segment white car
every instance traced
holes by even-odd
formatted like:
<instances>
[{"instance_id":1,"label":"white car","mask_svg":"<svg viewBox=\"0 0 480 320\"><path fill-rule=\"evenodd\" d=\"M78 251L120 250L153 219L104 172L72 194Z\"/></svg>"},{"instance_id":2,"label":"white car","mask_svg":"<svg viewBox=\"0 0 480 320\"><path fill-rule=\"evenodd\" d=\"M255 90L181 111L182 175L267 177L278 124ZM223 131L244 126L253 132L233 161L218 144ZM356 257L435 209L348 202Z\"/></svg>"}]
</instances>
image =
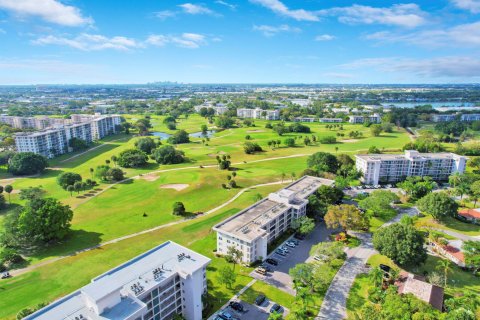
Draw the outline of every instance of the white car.
<instances>
[{"instance_id":1,"label":"white car","mask_svg":"<svg viewBox=\"0 0 480 320\"><path fill-rule=\"evenodd\" d=\"M285 245L291 248L295 248L297 246L292 242L286 242Z\"/></svg>"}]
</instances>

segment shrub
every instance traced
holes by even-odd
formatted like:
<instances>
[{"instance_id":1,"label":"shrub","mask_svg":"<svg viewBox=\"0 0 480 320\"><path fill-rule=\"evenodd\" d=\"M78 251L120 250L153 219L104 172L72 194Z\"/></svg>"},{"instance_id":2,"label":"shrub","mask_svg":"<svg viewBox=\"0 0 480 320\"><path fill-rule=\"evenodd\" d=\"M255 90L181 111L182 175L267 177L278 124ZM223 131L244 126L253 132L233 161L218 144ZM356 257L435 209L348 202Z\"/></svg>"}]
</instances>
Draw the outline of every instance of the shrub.
<instances>
[{"instance_id":1,"label":"shrub","mask_svg":"<svg viewBox=\"0 0 480 320\"><path fill-rule=\"evenodd\" d=\"M263 151L263 150L257 143L247 142L244 145L244 150L246 154L252 154L254 153Z\"/></svg>"},{"instance_id":2,"label":"shrub","mask_svg":"<svg viewBox=\"0 0 480 320\"><path fill-rule=\"evenodd\" d=\"M162 164L174 164L181 163L185 161L184 152L179 150L177 150L172 146L165 145L153 151L152 157L157 163Z\"/></svg>"},{"instance_id":3,"label":"shrub","mask_svg":"<svg viewBox=\"0 0 480 320\"><path fill-rule=\"evenodd\" d=\"M186 143L190 142L189 136L187 132L184 130L180 130L176 132L171 136L169 137L167 141L172 144L179 144Z\"/></svg>"},{"instance_id":4,"label":"shrub","mask_svg":"<svg viewBox=\"0 0 480 320\"><path fill-rule=\"evenodd\" d=\"M321 137L319 140L320 143L325 144L332 144L336 143L336 137L334 136L324 136L326 137Z\"/></svg>"},{"instance_id":5,"label":"shrub","mask_svg":"<svg viewBox=\"0 0 480 320\"><path fill-rule=\"evenodd\" d=\"M185 215L186 212L184 204L181 202L175 202L173 205L173 214L176 215Z\"/></svg>"},{"instance_id":6,"label":"shrub","mask_svg":"<svg viewBox=\"0 0 480 320\"><path fill-rule=\"evenodd\" d=\"M69 185L73 185L76 183L74 182L82 181L82 179L81 175L76 173L70 172L62 172L57 178L57 184L61 186L65 191Z\"/></svg>"},{"instance_id":7,"label":"shrub","mask_svg":"<svg viewBox=\"0 0 480 320\"><path fill-rule=\"evenodd\" d=\"M148 158L146 154L142 151L134 149L130 149L122 151L119 155L117 162L122 167L128 168L132 168L144 166L147 162Z\"/></svg>"},{"instance_id":8,"label":"shrub","mask_svg":"<svg viewBox=\"0 0 480 320\"><path fill-rule=\"evenodd\" d=\"M119 181L124 180L124 173L122 169L118 168L112 168L108 170L106 174L110 180Z\"/></svg>"},{"instance_id":9,"label":"shrub","mask_svg":"<svg viewBox=\"0 0 480 320\"><path fill-rule=\"evenodd\" d=\"M294 147L295 145L295 139L291 138L287 138L284 140L284 144L288 147Z\"/></svg>"}]
</instances>

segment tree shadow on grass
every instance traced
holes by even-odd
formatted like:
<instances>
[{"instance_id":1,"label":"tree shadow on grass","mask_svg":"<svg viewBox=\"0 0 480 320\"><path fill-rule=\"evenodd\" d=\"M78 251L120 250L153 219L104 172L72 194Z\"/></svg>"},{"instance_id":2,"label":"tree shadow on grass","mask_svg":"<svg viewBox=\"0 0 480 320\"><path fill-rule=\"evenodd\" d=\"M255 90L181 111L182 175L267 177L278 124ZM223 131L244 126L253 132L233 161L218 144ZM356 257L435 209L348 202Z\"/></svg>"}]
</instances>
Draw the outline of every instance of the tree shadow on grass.
<instances>
[{"instance_id":1,"label":"tree shadow on grass","mask_svg":"<svg viewBox=\"0 0 480 320\"><path fill-rule=\"evenodd\" d=\"M87 231L83 230L72 230L68 236L60 242L55 243L38 247L32 252L24 253L29 257L34 258L39 260L47 258L54 258L58 256L62 256L74 254L75 252L84 250L84 249L97 246L101 243L101 239L102 233L92 232Z\"/></svg>"}]
</instances>

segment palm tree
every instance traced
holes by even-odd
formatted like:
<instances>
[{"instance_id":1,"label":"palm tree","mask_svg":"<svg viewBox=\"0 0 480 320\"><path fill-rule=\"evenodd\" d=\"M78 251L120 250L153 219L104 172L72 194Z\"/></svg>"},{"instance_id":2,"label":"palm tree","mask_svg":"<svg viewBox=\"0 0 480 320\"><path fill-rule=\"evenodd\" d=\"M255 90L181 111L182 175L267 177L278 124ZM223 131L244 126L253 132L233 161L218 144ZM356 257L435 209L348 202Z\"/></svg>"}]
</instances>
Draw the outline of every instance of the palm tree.
<instances>
[{"instance_id":1,"label":"palm tree","mask_svg":"<svg viewBox=\"0 0 480 320\"><path fill-rule=\"evenodd\" d=\"M8 193L9 195L9 204L11 201L11 193L13 190L13 189L12 185L7 185L4 187L4 191Z\"/></svg>"},{"instance_id":2,"label":"palm tree","mask_svg":"<svg viewBox=\"0 0 480 320\"><path fill-rule=\"evenodd\" d=\"M458 172L454 172L449 178L449 183L454 185L453 186L455 189L456 187L456 186L462 179L462 177L460 173Z\"/></svg>"},{"instance_id":3,"label":"palm tree","mask_svg":"<svg viewBox=\"0 0 480 320\"><path fill-rule=\"evenodd\" d=\"M92 168L89 169L91 175L92 181L93 179L94 169Z\"/></svg>"},{"instance_id":4,"label":"palm tree","mask_svg":"<svg viewBox=\"0 0 480 320\"><path fill-rule=\"evenodd\" d=\"M283 183L286 176L287 175L283 172L282 171L281 178L282 183Z\"/></svg>"},{"instance_id":5,"label":"palm tree","mask_svg":"<svg viewBox=\"0 0 480 320\"><path fill-rule=\"evenodd\" d=\"M337 153L339 148L337 145L335 148L335 152Z\"/></svg>"},{"instance_id":6,"label":"palm tree","mask_svg":"<svg viewBox=\"0 0 480 320\"><path fill-rule=\"evenodd\" d=\"M292 180L293 182L296 176L296 173L294 172L292 172L291 175Z\"/></svg>"},{"instance_id":7,"label":"palm tree","mask_svg":"<svg viewBox=\"0 0 480 320\"><path fill-rule=\"evenodd\" d=\"M73 191L75 190L73 186L74 185L71 185L67 186L67 191L70 192L70 195L73 196Z\"/></svg>"},{"instance_id":8,"label":"palm tree","mask_svg":"<svg viewBox=\"0 0 480 320\"><path fill-rule=\"evenodd\" d=\"M443 260L438 261L437 266L436 268L442 271L444 275L444 287L448 286L447 285L447 280L448 274L451 270L451 264L450 260L445 259L441 259Z\"/></svg>"},{"instance_id":9,"label":"palm tree","mask_svg":"<svg viewBox=\"0 0 480 320\"><path fill-rule=\"evenodd\" d=\"M383 285L383 281L384 273L378 266L374 268L369 272L369 277L370 279L376 287L380 287Z\"/></svg>"},{"instance_id":10,"label":"palm tree","mask_svg":"<svg viewBox=\"0 0 480 320\"><path fill-rule=\"evenodd\" d=\"M113 155L112 154L111 159L115 166L116 168L116 163L118 159L117 156Z\"/></svg>"}]
</instances>

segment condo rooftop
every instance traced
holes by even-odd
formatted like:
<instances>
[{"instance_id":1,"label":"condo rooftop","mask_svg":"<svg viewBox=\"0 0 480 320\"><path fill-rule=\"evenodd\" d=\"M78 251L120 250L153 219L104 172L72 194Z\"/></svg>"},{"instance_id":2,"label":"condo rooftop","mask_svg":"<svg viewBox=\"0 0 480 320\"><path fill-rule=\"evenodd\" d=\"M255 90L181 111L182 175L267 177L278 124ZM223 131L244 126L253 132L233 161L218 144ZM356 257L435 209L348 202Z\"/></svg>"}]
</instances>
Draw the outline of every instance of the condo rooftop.
<instances>
[{"instance_id":1,"label":"condo rooftop","mask_svg":"<svg viewBox=\"0 0 480 320\"><path fill-rule=\"evenodd\" d=\"M288 210L292 206L300 205L305 203L307 198L322 185L332 185L335 181L311 176L304 176L281 190L272 194L276 197L270 196L259 201L235 215L215 226L214 228L220 231L226 232L246 241L250 241L265 235L267 231L261 228L270 221ZM274 199L285 199L285 201L278 201Z\"/></svg>"},{"instance_id":2,"label":"condo rooftop","mask_svg":"<svg viewBox=\"0 0 480 320\"><path fill-rule=\"evenodd\" d=\"M168 241L93 279L91 283L25 318L27 320L33 319L44 320L76 320L89 319L93 320L116 319L125 319L144 308L145 304L136 297L159 285L163 281L178 273L185 276L191 274L205 266L210 262L208 258L173 242ZM113 297L117 297L118 303L103 309L104 304L111 301Z\"/></svg>"},{"instance_id":3,"label":"condo rooftop","mask_svg":"<svg viewBox=\"0 0 480 320\"><path fill-rule=\"evenodd\" d=\"M419 160L442 159L453 159L459 156L453 153L416 153L412 154L412 157L408 157L407 152L404 154L359 154L355 156L355 157L369 161L377 161L400 160L406 160L412 158Z\"/></svg>"}]
</instances>

